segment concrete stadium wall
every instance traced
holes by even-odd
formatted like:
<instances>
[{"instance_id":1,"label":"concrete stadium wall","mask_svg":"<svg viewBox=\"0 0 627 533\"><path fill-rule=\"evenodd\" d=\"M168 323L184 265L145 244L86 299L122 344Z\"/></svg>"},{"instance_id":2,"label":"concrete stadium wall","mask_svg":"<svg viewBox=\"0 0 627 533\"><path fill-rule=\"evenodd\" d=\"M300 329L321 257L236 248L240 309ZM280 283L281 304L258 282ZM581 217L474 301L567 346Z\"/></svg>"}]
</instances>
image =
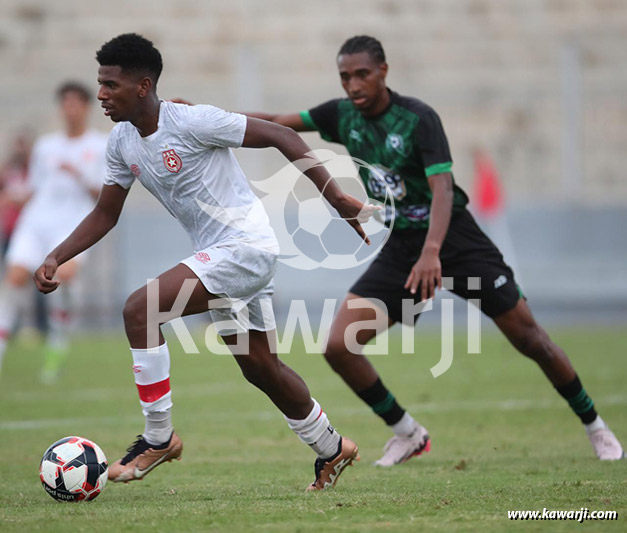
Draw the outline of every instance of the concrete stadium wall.
<instances>
[{"instance_id":1,"label":"concrete stadium wall","mask_svg":"<svg viewBox=\"0 0 627 533\"><path fill-rule=\"evenodd\" d=\"M624 226L627 197L627 181L623 177L627 147L627 3L622 0L327 0L315 2L233 0L227 3L210 0L85 2L77 0L0 0L0 160L5 158L12 136L23 127L40 133L59 127L52 94L59 83L69 78L84 80L97 90L95 52L104 41L122 32L136 31L152 39L163 53L165 68L158 91L163 98L179 96L236 110L298 111L342 94L334 63L337 50L347 37L364 32L382 39L390 65L389 86L402 93L419 97L434 106L442 118L451 144L457 181L469 191L472 179L472 149L479 146L492 155L504 181L511 210L510 221L516 242L525 242L524 250L545 242L533 255L519 254L520 271L528 292L551 300L545 271L560 272L560 293L580 297L581 276L590 276L585 285L593 301L596 290L624 301L625 242L618 239L618 228ZM173 222L140 187L133 187L120 228L95 251L83 282L85 316L100 324L118 317L124 296L142 280L179 260L188 241L173 229ZM238 151L238 157L251 180L263 179L281 168L285 161L273 151ZM320 283L341 296L354 274L319 279ZM573 242L561 229L572 223L589 229L583 242ZM107 132L112 126L95 105L93 125ZM277 282L279 299L297 290L288 271L284 288ZM321 141L315 133L304 136L313 147L341 148ZM616 281L613 293L603 281L609 274ZM589 243L601 246L597 254L586 253ZM563 274L565 268L582 266L578 274Z\"/></svg>"},{"instance_id":2,"label":"concrete stadium wall","mask_svg":"<svg viewBox=\"0 0 627 533\"><path fill-rule=\"evenodd\" d=\"M213 0L83 2L78 0L2 0L0 12L0 65L2 69L0 143L0 159L13 132L26 125L40 132L55 127L56 117L51 95L59 82L69 77L83 79L96 88L94 52L104 41L121 32L137 31L153 39L164 55L165 69L159 88L163 97L183 96L231 109L300 110L341 94L334 63L336 51L345 38L358 33L374 34L383 41L391 67L388 84L398 91L420 97L439 110L448 133L460 184L471 182L471 149L477 145L490 150L502 171L510 194L522 202L539 196L605 204L627 204L627 180L623 179L624 156L627 145L627 55L627 3L621 0L357 0L313 2L234 0L229 3ZM564 162L564 129L574 108L581 126L572 141L582 157L574 169ZM575 90L573 108L566 106L564 84ZM98 115L96 126L108 130L109 122ZM274 160L266 155L260 159L264 171Z\"/></svg>"}]
</instances>

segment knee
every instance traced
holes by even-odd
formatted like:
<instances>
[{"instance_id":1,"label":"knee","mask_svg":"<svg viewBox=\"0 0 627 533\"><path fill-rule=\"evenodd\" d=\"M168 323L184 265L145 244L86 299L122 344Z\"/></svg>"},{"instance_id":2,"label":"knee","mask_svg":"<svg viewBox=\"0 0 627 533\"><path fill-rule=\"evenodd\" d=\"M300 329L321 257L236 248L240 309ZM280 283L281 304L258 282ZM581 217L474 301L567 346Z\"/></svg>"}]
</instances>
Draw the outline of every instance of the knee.
<instances>
[{"instance_id":1,"label":"knee","mask_svg":"<svg viewBox=\"0 0 627 533\"><path fill-rule=\"evenodd\" d=\"M31 275L28 270L20 266L12 265L8 267L5 277L5 280L8 285L14 287L19 288L27 286L31 279Z\"/></svg>"},{"instance_id":2,"label":"knee","mask_svg":"<svg viewBox=\"0 0 627 533\"><path fill-rule=\"evenodd\" d=\"M72 281L75 276L77 272L77 265L75 260L72 260L60 266L56 274L57 278L63 283L68 283Z\"/></svg>"},{"instance_id":3,"label":"knee","mask_svg":"<svg viewBox=\"0 0 627 533\"><path fill-rule=\"evenodd\" d=\"M127 329L145 325L147 321L147 304L140 291L136 291L126 300L123 311L123 317L124 323Z\"/></svg>"}]
</instances>

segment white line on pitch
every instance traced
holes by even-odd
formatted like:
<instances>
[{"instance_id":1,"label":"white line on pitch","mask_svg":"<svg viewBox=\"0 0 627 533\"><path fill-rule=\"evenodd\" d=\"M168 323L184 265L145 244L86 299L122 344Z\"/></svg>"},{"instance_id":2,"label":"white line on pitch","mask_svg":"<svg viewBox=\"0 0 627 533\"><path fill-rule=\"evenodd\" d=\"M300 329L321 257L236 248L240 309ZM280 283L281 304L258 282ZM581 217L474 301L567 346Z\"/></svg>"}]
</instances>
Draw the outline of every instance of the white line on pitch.
<instances>
[{"instance_id":1,"label":"white line on pitch","mask_svg":"<svg viewBox=\"0 0 627 533\"><path fill-rule=\"evenodd\" d=\"M493 401L436 402L418 403L407 405L407 409L416 413L426 412L430 413L449 412L468 412L489 410L496 411L521 411L529 409L552 409L567 408L566 403L557 397L555 400L548 400L542 401L526 399L513 399ZM0 430L9 431L32 430L61 426L102 425L112 426L127 423L136 423L141 419L138 406L138 412L136 416L117 416L20 420L0 422ZM195 419L219 420L230 421L234 419L251 421L281 419L280 413L276 410L265 409L260 411L248 412L238 415L231 411L213 412L208 412L202 415L194 414ZM332 416L344 416L364 414L368 413L366 405L362 407L340 407L330 410ZM627 395L613 395L598 398L598 405L605 406L627 405Z\"/></svg>"}]
</instances>

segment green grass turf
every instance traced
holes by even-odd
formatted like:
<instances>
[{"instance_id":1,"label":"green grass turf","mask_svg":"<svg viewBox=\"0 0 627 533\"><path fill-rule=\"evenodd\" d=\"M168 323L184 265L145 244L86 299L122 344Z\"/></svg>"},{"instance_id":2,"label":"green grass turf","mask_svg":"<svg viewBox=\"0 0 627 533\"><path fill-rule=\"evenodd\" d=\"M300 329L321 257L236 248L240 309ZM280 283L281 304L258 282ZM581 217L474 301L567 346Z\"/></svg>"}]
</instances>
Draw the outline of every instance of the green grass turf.
<instances>
[{"instance_id":1,"label":"green grass turf","mask_svg":"<svg viewBox=\"0 0 627 533\"><path fill-rule=\"evenodd\" d=\"M627 530L627 462L601 463L594 456L581 425L533 364L516 354L497 333L484 333L482 355L465 355L465 338L456 338L457 354L451 371L434 380L428 370L439 358L439 336L418 331L417 355L389 355L372 357L384 380L406 407L428 428L432 436L432 453L385 471L371 466L389 435L387 428L334 375L320 356L305 355L297 348L283 359L301 373L339 431L359 442L362 461L344 474L335 490L307 495L302 491L313 478L313 453L298 441L269 401L242 378L235 363L227 356L183 354L171 343L175 425L185 444L183 461L162 466L144 480L126 485L109 484L95 501L82 504L60 504L51 499L40 486L37 470L41 454L52 441L74 433L97 441L113 463L143 428L131 371L131 358L123 338L98 336L76 340L64 377L54 386L39 385L40 349L22 342L12 345L6 359L0 386L0 531L241 531L498 531ZM584 384L615 433L627 443L625 334L616 329L580 329L553 331L555 340L569 352ZM618 522L510 522L506 510L545 508L560 510L618 510Z\"/></svg>"}]
</instances>

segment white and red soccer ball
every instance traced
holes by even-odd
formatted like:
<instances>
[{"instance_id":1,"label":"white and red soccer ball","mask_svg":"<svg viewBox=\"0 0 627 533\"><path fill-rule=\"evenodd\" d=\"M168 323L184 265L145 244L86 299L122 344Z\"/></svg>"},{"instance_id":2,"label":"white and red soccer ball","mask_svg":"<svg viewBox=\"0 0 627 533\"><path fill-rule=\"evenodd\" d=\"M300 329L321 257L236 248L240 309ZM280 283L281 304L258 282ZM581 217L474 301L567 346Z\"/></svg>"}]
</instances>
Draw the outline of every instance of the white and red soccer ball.
<instances>
[{"instance_id":1,"label":"white and red soccer ball","mask_svg":"<svg viewBox=\"0 0 627 533\"><path fill-rule=\"evenodd\" d=\"M54 443L45 451L40 464L40 477L43 487L50 496L59 501L84 501L93 500L103 490L107 480L108 464L105 455L98 445L87 439L75 436L68 436Z\"/></svg>"}]
</instances>

